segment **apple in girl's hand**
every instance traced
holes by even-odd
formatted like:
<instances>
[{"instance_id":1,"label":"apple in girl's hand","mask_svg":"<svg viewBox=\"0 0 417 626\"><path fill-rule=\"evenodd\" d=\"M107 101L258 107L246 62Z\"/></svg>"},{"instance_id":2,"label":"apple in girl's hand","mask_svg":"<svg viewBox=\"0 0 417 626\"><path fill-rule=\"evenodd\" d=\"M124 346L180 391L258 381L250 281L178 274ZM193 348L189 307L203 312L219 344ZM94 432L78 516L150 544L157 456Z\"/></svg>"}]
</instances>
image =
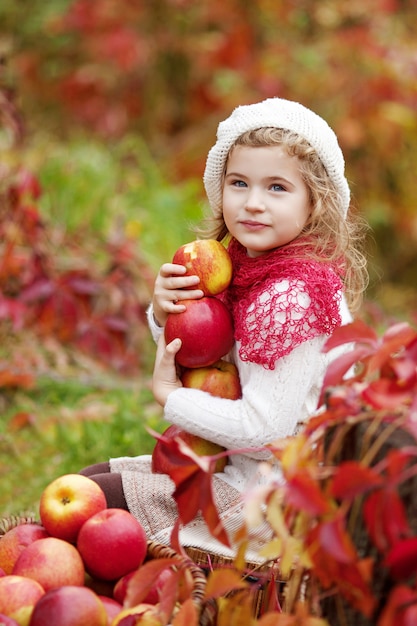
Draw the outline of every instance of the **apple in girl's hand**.
<instances>
[{"instance_id":1,"label":"apple in girl's hand","mask_svg":"<svg viewBox=\"0 0 417 626\"><path fill-rule=\"evenodd\" d=\"M147 551L147 539L146 534L142 526L131 513L123 509L109 508L98 513L87 520L82 527L78 535L77 546L88 572L92 576L101 580L116 580L140 566L144 561Z\"/></svg>"},{"instance_id":2,"label":"apple in girl's hand","mask_svg":"<svg viewBox=\"0 0 417 626\"><path fill-rule=\"evenodd\" d=\"M100 598L90 589L86 587L70 586L62 586L62 587L48 591L37 603L34 608L29 626L108 626L108 618L107 613Z\"/></svg>"},{"instance_id":3,"label":"apple in girl's hand","mask_svg":"<svg viewBox=\"0 0 417 626\"><path fill-rule=\"evenodd\" d=\"M210 366L198 368L186 368L181 375L181 381L184 387L199 389L212 395L228 399L235 400L241 398L241 388L238 371L234 364L222 359Z\"/></svg>"},{"instance_id":4,"label":"apple in girl's hand","mask_svg":"<svg viewBox=\"0 0 417 626\"><path fill-rule=\"evenodd\" d=\"M200 456L211 456L219 453L225 451L225 448L215 443L202 438L196 435L189 433L175 425L171 425L162 434L163 438L170 440L179 437L192 449L194 453ZM158 439L152 453L152 471L155 473L162 473L170 475L170 471L173 466L172 456L162 440ZM222 472L227 464L227 456L217 460L215 466L215 472Z\"/></svg>"},{"instance_id":5,"label":"apple in girl's hand","mask_svg":"<svg viewBox=\"0 0 417 626\"><path fill-rule=\"evenodd\" d=\"M80 586L84 585L85 575L85 568L81 557L74 545L63 540L53 537L47 537L33 542L23 550L16 562L12 572L13 574L27 577L37 581L43 587L45 591L65 585L73 585Z\"/></svg>"},{"instance_id":6,"label":"apple in girl's hand","mask_svg":"<svg viewBox=\"0 0 417 626\"><path fill-rule=\"evenodd\" d=\"M46 592L39 583L30 578L14 575L8 575L0 579L0 613L16 620L20 626L28 626L30 617L34 607L39 600Z\"/></svg>"},{"instance_id":7,"label":"apple in girl's hand","mask_svg":"<svg viewBox=\"0 0 417 626\"><path fill-rule=\"evenodd\" d=\"M182 246L175 252L173 259L173 263L185 266L187 270L186 275L195 275L199 276L200 280L199 284L194 287L202 290L206 296L219 294L226 289L230 282L232 277L232 263L228 251L219 241L212 239L193 241Z\"/></svg>"},{"instance_id":8,"label":"apple in girl's hand","mask_svg":"<svg viewBox=\"0 0 417 626\"><path fill-rule=\"evenodd\" d=\"M0 567L6 575L11 573L16 562L22 551L35 540L50 536L43 526L35 523L27 523L17 525L6 532L0 540Z\"/></svg>"},{"instance_id":9,"label":"apple in girl's hand","mask_svg":"<svg viewBox=\"0 0 417 626\"><path fill-rule=\"evenodd\" d=\"M78 474L66 474L56 479L45 488L40 498L40 516L42 524L51 536L75 543L80 529L86 520L96 513L106 508L107 504L104 492L98 484L86 476Z\"/></svg>"},{"instance_id":10,"label":"apple in girl's hand","mask_svg":"<svg viewBox=\"0 0 417 626\"><path fill-rule=\"evenodd\" d=\"M191 299L180 301L186 306L186 310L182 312L169 314L164 328L165 339L167 344L176 338L181 338L182 345L176 356L176 362L183 367L192 368L209 366L219 360L230 351L234 343L234 335L232 317L225 304L215 297L205 297L195 300Z\"/></svg>"}]
</instances>

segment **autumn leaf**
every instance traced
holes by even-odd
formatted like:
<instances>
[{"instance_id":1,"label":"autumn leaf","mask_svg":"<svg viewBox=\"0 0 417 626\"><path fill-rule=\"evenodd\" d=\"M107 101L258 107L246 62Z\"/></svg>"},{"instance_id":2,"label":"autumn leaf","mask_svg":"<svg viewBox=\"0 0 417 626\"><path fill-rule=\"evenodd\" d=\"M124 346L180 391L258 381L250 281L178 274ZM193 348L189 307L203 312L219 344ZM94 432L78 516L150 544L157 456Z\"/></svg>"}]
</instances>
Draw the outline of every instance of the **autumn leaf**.
<instances>
[{"instance_id":1,"label":"autumn leaf","mask_svg":"<svg viewBox=\"0 0 417 626\"><path fill-rule=\"evenodd\" d=\"M403 585L398 585L390 591L385 605L377 622L377 626L414 626L417 622L417 594L415 590Z\"/></svg>"},{"instance_id":2,"label":"autumn leaf","mask_svg":"<svg viewBox=\"0 0 417 626\"><path fill-rule=\"evenodd\" d=\"M161 558L159 559L154 559L143 564L135 573L128 582L126 596L124 603L124 608L129 608L140 604L155 585L156 581L163 571L174 566L178 565L178 560L173 558Z\"/></svg>"},{"instance_id":3,"label":"autumn leaf","mask_svg":"<svg viewBox=\"0 0 417 626\"><path fill-rule=\"evenodd\" d=\"M215 471L216 458L211 456L199 456L179 437L169 439L152 430L148 430L160 443L164 447L171 460L169 475L176 487L173 496L178 508L179 519L174 529L173 534L175 549L179 548L178 536L179 522L186 524L190 522L201 512L211 534L229 548L230 542L219 516L214 499L212 484L213 475Z\"/></svg>"},{"instance_id":4,"label":"autumn leaf","mask_svg":"<svg viewBox=\"0 0 417 626\"><path fill-rule=\"evenodd\" d=\"M371 468L365 466L355 461L345 461L335 468L335 473L331 482L330 492L337 500L352 500L357 496L365 493L375 487L381 485L383 481L382 477Z\"/></svg>"},{"instance_id":5,"label":"autumn leaf","mask_svg":"<svg viewBox=\"0 0 417 626\"><path fill-rule=\"evenodd\" d=\"M390 569L390 573L395 580L405 580L417 573L417 537L411 537L397 542L387 554L383 564Z\"/></svg>"},{"instance_id":6,"label":"autumn leaf","mask_svg":"<svg viewBox=\"0 0 417 626\"><path fill-rule=\"evenodd\" d=\"M248 583L243 580L240 573L232 569L222 568L211 571L208 578L205 593L205 598L219 598L232 591L240 589L248 589Z\"/></svg>"},{"instance_id":7,"label":"autumn leaf","mask_svg":"<svg viewBox=\"0 0 417 626\"><path fill-rule=\"evenodd\" d=\"M365 501L363 507L363 522L373 543L380 552L384 552L395 545L398 542L409 536L411 532L404 503L397 492L392 489L379 489L369 495Z\"/></svg>"},{"instance_id":8,"label":"autumn leaf","mask_svg":"<svg viewBox=\"0 0 417 626\"><path fill-rule=\"evenodd\" d=\"M194 602L191 598L187 598L181 605L172 622L172 626L199 626L199 618L197 609Z\"/></svg>"},{"instance_id":9,"label":"autumn leaf","mask_svg":"<svg viewBox=\"0 0 417 626\"><path fill-rule=\"evenodd\" d=\"M256 623L253 614L253 593L249 588L245 589L236 590L227 597L220 597L218 600L219 611L217 617L216 626L251 626Z\"/></svg>"},{"instance_id":10,"label":"autumn leaf","mask_svg":"<svg viewBox=\"0 0 417 626\"><path fill-rule=\"evenodd\" d=\"M297 510L304 511L312 515L322 515L331 511L332 507L331 501L323 494L317 481L312 478L308 472L302 469L300 472L296 473L289 477L285 488L286 492L286 500L289 505L294 506Z\"/></svg>"}]
</instances>

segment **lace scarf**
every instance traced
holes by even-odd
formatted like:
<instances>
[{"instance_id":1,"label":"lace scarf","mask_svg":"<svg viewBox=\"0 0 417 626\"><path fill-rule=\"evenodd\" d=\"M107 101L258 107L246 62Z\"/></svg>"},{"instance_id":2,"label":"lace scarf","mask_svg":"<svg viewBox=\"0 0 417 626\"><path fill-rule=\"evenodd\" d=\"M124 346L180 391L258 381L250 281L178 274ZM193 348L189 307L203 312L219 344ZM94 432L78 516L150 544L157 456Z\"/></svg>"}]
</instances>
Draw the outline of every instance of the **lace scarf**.
<instances>
[{"instance_id":1,"label":"lace scarf","mask_svg":"<svg viewBox=\"0 0 417 626\"><path fill-rule=\"evenodd\" d=\"M301 248L292 243L255 258L248 257L245 248L232 238L228 248L233 264L233 277L231 285L220 297L232 311L235 327L235 339L241 343L239 353L242 360L257 363L268 369L274 369L277 359L289 354L295 347L306 341L322 334L329 335L341 324L340 308L343 286L339 277L340 268L332 264L319 262L310 258L311 245L306 241Z\"/></svg>"}]
</instances>

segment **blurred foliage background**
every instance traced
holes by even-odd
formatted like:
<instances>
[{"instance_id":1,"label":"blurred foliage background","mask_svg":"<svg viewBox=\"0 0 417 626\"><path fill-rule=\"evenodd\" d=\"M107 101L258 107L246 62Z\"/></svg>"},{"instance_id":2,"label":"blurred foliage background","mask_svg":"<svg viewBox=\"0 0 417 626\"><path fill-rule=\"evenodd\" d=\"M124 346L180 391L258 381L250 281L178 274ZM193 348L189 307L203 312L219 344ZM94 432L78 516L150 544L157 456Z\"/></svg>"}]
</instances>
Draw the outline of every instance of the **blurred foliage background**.
<instances>
[{"instance_id":1,"label":"blurred foliage background","mask_svg":"<svg viewBox=\"0 0 417 626\"><path fill-rule=\"evenodd\" d=\"M35 494L29 488L34 458L56 459L41 469L37 489L54 473L67 471L110 455L133 454L151 447L143 426L162 427L160 410L152 404L148 385L153 352L146 330L145 311L157 267L191 236L189 228L199 219L206 206L201 178L208 150L214 142L217 125L235 106L275 96L298 100L324 117L337 132L344 154L355 205L371 225L368 247L371 280L364 309L376 322L407 317L416 320L417 288L417 4L412 0L81 0L2 0L0 7L0 172L1 198L0 390L1 394L0 473L3 482L1 507L30 506ZM85 429L66 430L68 404ZM130 431L134 423L139 430L131 441L113 436L117 429ZM98 421L102 447L92 446L91 421ZM85 407L91 397L94 417ZM44 432L55 434L45 444ZM10 472L11 454L17 471Z\"/></svg>"}]
</instances>

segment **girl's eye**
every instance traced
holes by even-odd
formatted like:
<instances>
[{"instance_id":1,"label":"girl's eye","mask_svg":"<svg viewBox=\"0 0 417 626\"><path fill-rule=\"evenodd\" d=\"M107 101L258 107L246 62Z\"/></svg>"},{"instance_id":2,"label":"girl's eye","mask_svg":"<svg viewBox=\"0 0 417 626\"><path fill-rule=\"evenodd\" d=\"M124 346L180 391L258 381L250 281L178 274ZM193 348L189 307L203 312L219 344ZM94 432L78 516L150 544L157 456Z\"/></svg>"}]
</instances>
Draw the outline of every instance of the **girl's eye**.
<instances>
[{"instance_id":1,"label":"girl's eye","mask_svg":"<svg viewBox=\"0 0 417 626\"><path fill-rule=\"evenodd\" d=\"M272 191L285 191L284 187L281 185L277 183L276 183L272 185L271 186Z\"/></svg>"},{"instance_id":2,"label":"girl's eye","mask_svg":"<svg viewBox=\"0 0 417 626\"><path fill-rule=\"evenodd\" d=\"M246 187L246 183L244 181L240 180L234 180L233 182L232 180L232 185L238 187Z\"/></svg>"}]
</instances>

